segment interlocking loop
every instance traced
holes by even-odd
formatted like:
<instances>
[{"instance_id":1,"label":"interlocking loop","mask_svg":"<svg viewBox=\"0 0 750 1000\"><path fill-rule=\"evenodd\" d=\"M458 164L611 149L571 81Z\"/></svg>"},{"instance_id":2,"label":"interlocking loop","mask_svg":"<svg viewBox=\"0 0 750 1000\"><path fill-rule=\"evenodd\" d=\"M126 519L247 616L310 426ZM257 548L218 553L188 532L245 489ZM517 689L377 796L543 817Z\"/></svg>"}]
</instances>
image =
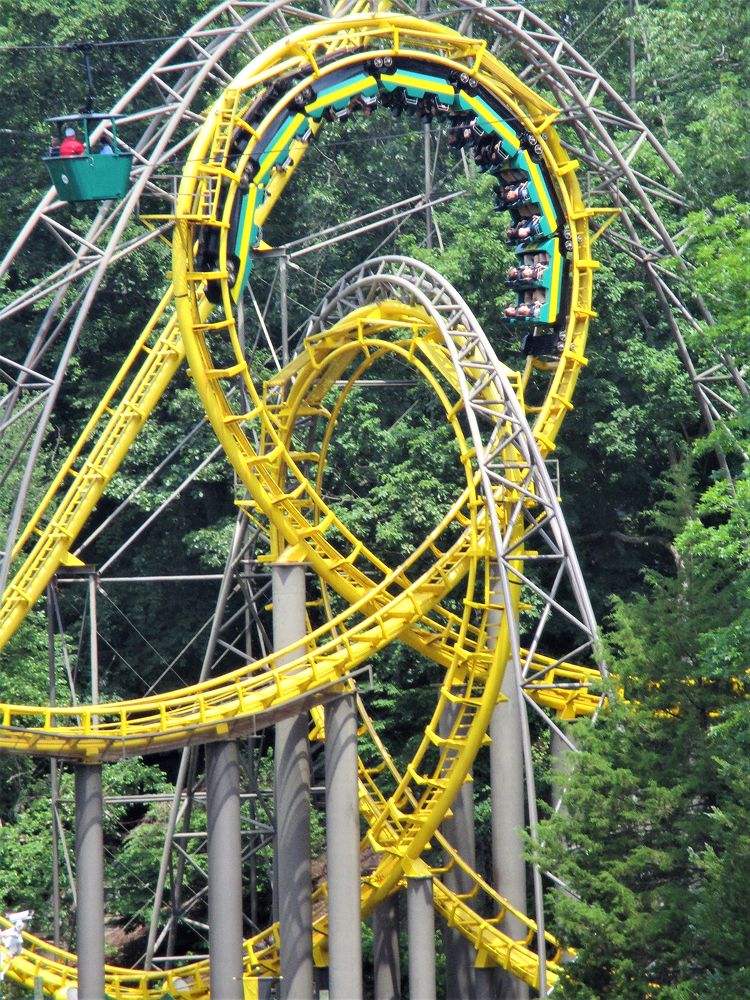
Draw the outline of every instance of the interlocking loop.
<instances>
[{"instance_id":1,"label":"interlocking loop","mask_svg":"<svg viewBox=\"0 0 750 1000\"><path fill-rule=\"evenodd\" d=\"M562 616L579 652L592 646L596 626L545 461L564 418L584 356L592 278L587 217L571 162L552 126L557 113L488 52L485 44L436 23L396 14L357 14L312 24L269 47L229 84L197 135L181 184L175 222L173 285L177 324L170 320L169 367L180 362L183 349L211 424L247 492L247 515L267 525L276 557L289 548L346 602L298 644L202 684L143 699L73 708L1 705L0 750L95 762L240 736L290 712L322 705L372 655L397 638L437 664L440 696L413 759L400 774L366 718L367 735L383 758L396 790L382 791L375 769L360 766L361 803L378 866L363 885L363 913L368 913L400 884L405 871L434 839L485 738L507 665L540 705L571 714L592 714L599 700L588 688L596 673L541 654L538 643L547 620ZM372 260L344 277L323 302L296 357L267 384L257 384L244 356L233 309L252 266L252 246L325 116L338 118L355 101L387 100L458 112L527 177L540 211L525 245L546 259L545 306L556 334L553 350L532 341L523 373L503 366L463 300L434 270L404 257ZM327 448L349 391L368 367L394 354L431 385L453 429L466 484L429 535L395 568L382 562L324 499L322 487ZM164 375L157 360L148 375L142 370L93 451L9 591L0 624L10 632L45 585L145 417L135 401ZM500 916L513 910L444 843L452 864L463 869L496 913L489 921L437 880L434 900L446 918L495 961L533 985L553 984L559 969L538 956L556 944L534 922L518 914L529 934L515 943L497 927ZM116 997L179 989L186 996L206 996L206 964L159 976L110 970L107 989ZM23 980L31 964L60 992L74 977L74 958L33 941L13 970ZM277 969L277 933L273 928L247 944L247 972ZM323 429L319 450L299 452L294 433L316 419ZM537 621L528 650L521 647L520 613ZM460 593L459 612L444 603ZM324 941L325 916L314 929ZM171 300L168 293L150 331Z\"/></svg>"}]
</instances>

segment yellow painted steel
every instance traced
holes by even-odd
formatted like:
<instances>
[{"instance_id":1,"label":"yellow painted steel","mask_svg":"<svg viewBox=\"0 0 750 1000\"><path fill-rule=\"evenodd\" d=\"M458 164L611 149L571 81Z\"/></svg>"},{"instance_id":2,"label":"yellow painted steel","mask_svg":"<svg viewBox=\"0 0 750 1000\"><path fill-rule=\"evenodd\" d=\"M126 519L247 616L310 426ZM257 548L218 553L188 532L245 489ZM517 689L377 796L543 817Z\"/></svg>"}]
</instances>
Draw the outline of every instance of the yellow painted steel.
<instances>
[{"instance_id":1,"label":"yellow painted steel","mask_svg":"<svg viewBox=\"0 0 750 1000\"><path fill-rule=\"evenodd\" d=\"M397 785L392 796L381 793L372 768L360 767L360 802L369 827L366 841L380 861L363 886L363 910L367 913L399 885L405 870L432 840L447 850L451 864L467 868L436 832L484 740L509 653L506 617L496 637L487 628L493 612L487 519L471 446L461 431L455 374L429 315L397 301L367 305L306 343L302 354L264 388L256 387L241 351L227 278L227 221L251 153L274 116L271 111L232 170L226 162L230 139L255 91L281 73L300 73L299 93L309 79L364 60L354 47L377 47L378 54L409 55L467 73L500 98L539 140L572 236L568 321L559 364L531 359L516 380L522 399L533 387L542 400L526 409L536 415L534 432L543 453L552 449L582 365L591 307L592 271L587 209L581 198L575 170L552 126L556 111L489 53L483 41L465 38L445 26L400 14L370 13L362 2L349 17L319 22L276 42L238 75L215 105L190 154L179 195L174 239L174 316L165 319L173 291L168 292L22 537L19 556L39 537L9 587L0 610L0 644L7 640L52 576L185 354L215 432L250 496L248 512L267 523L276 553L291 545L349 605L292 647L293 660L279 668L276 653L223 677L160 696L94 706L0 705L0 750L91 761L111 759L235 735L270 722L293 703L301 708L318 706L349 672L398 637L443 668L438 704L410 765L399 775L371 725L367 731ZM399 567L389 568L353 534L320 496L325 456L345 395L363 371L387 354L396 354L417 369L436 393L453 428L467 484L438 525ZM531 946L536 927L524 917L528 938L512 942L496 926L509 905L470 871L476 890L492 899L493 918L480 918L467 900L448 891L435 870L435 902L448 921L473 941L482 959L502 965L532 985L538 985L538 961ZM597 708L596 672L536 655L530 661L540 680L532 687L537 701L566 717L591 714ZM207 963L197 963L169 973L150 974L107 968L107 989L110 996L208 995ZM26 948L8 973L29 986L40 975L49 994L60 995L75 981L75 957L25 935ZM274 927L246 943L247 975L276 968L278 933ZM218 272L198 272L193 261L198 226L216 225L222 238ZM319 454L299 453L292 442L296 423L313 412L329 422ZM255 220L265 222L308 147L295 139L290 168L273 174ZM207 278L222 282L222 319L212 319L204 291ZM248 408L235 412L225 389L239 378L244 385ZM350 379L333 411L325 411L325 394L347 372ZM464 593L462 616L447 610L440 602L460 584ZM438 721L448 703L457 710L453 733L439 737ZM492 500L502 517L510 514L512 490L498 489ZM516 585L507 615L517 616L521 589ZM324 916L315 926L319 951L325 938ZM335 52L341 57L321 70L318 60ZM213 344L222 338L221 362L214 361ZM259 434L257 450L245 431L251 427ZM555 679L580 685L578 689L555 687ZM551 984L559 971L554 961L547 967ZM519 483L523 477L523 459L515 454ZM549 380L540 394L536 381L541 375ZM134 373L142 351L148 357Z\"/></svg>"},{"instance_id":2,"label":"yellow painted steel","mask_svg":"<svg viewBox=\"0 0 750 1000\"><path fill-rule=\"evenodd\" d=\"M44 590L61 563L66 561L76 538L141 428L184 359L184 350L174 314L158 329L173 298L169 289L136 342L109 389L87 424L16 544L14 558L25 557L10 582L0 604L0 649L5 644Z\"/></svg>"},{"instance_id":3,"label":"yellow painted steel","mask_svg":"<svg viewBox=\"0 0 750 1000\"><path fill-rule=\"evenodd\" d=\"M411 644L450 670L468 662L486 675L489 660L483 628L469 628L478 561L488 554L481 500L477 492L471 444L463 438L455 405L418 357L421 341L435 339L432 322L423 310L400 303L375 303L354 313L306 345L306 367L298 371L294 392L281 407L256 395L251 413L258 426L258 450L245 438L243 478L257 510L265 516L286 545L302 551L323 580L349 600L351 606L289 650L297 653L291 665L268 672L277 659L275 653L226 676L167 694L125 702L69 706L39 706L0 704L0 747L6 751L103 759L179 746L184 739L210 735L219 726L237 728L273 713L278 703L327 686L397 635L409 639L408 626L421 620L423 631L415 633ZM467 471L467 487L420 546L396 569L389 568L356 537L325 502L302 471L292 449L291 436L295 414L312 410L320 393L341 373L340 357L365 353L374 361L385 351L393 351L419 368L439 395L458 439L459 459ZM467 577L467 606L462 617L443 610L437 602ZM392 326L402 329L412 324L416 330L410 339L392 344L374 335ZM445 533L457 520L464 532L441 550ZM412 581L410 568L427 555L434 560ZM357 622L344 634L339 630L353 620ZM270 388L277 389L281 381L277 375Z\"/></svg>"},{"instance_id":4,"label":"yellow painted steel","mask_svg":"<svg viewBox=\"0 0 750 1000\"><path fill-rule=\"evenodd\" d=\"M439 832L432 838L448 860L441 868L432 867L435 906L448 925L461 931L474 945L480 958L501 965L532 987L538 987L538 962L534 947L537 924L502 897L463 861ZM107 995L113 997L158 997L166 995L199 998L208 996L209 964L205 959L165 973L140 973L111 966L106 967ZM65 990L76 983L76 956L29 934L24 934L24 952L13 967L14 978L30 988L38 976L52 996L66 997ZM278 925L274 924L246 941L244 948L244 972L247 977L279 974L278 948L279 938ZM359 759L359 797L362 812L369 824L374 821L385 802L371 770ZM360 701L358 703L366 733L382 757L390 773L398 783L402 778ZM473 886L469 893L457 894L448 888L441 876L452 867L459 868L471 879ZM327 952L327 916L325 912L314 921L312 930L315 954L324 963ZM549 984L553 986L559 977L562 952L552 936L546 934L549 952L547 971ZM512 915L526 927L526 936L517 940L510 938L499 926L506 915ZM367 917L374 908L375 894L367 883L363 889L363 916ZM322 733L322 710L318 706L312 710L314 724ZM314 896L315 911L325 904L325 891L322 887ZM487 916L481 917L470 904L480 902ZM383 874L376 872L367 880L374 885ZM9 922L0 916L0 929L9 926ZM393 890L400 888L401 882L394 882ZM366 837L362 848L370 846Z\"/></svg>"},{"instance_id":5,"label":"yellow painted steel","mask_svg":"<svg viewBox=\"0 0 750 1000\"><path fill-rule=\"evenodd\" d=\"M300 96L311 79L323 80L336 69L362 65L373 52L348 53L342 48L341 59L320 69L315 59L330 51L337 37L354 32L360 46L377 45L378 56L399 55L423 59L452 70L466 72L507 104L525 128L537 136L566 218L572 244L568 317L563 354L557 363L530 358L524 373L524 385L544 373L550 380L542 401L529 409L536 414L535 433L543 453L550 450L571 400L580 367L586 364L585 347L588 325L592 315L592 271L599 265L591 258L588 220L593 212L584 205L576 177L577 163L569 159L552 125L558 111L528 88L487 51L484 41L466 38L448 28L401 15L355 16L334 23L322 22L281 40L255 59L233 82L225 101L236 105L236 90L251 94L277 74L295 71L300 78L286 98ZM197 276L189 264L193 253L186 243L201 219L200 208L206 186L215 184L217 165L202 166L210 160L216 121L227 111L220 101L196 140L180 190L176 258L187 277L186 295ZM281 99L261 123L232 172L223 167L226 190L222 225L219 235L221 242L218 276L227 270L229 220L240 182L258 142L275 121L283 103ZM262 224L274 207L277 188L287 182L306 146L299 141L293 147L291 168L275 173L268 189L272 200L267 199L257 223ZM231 316L232 292L225 284L223 296L226 315ZM202 217L203 224L219 224L213 217ZM237 351L230 320L229 338ZM237 127L243 127L238 113Z\"/></svg>"},{"instance_id":6,"label":"yellow painted steel","mask_svg":"<svg viewBox=\"0 0 750 1000\"><path fill-rule=\"evenodd\" d=\"M273 410L269 402L262 409L270 414L261 435L275 479L285 478L295 464L285 441L280 439L276 427L283 427L289 440L293 421L289 414L309 411L332 380L341 374L340 354L366 355L368 365L376 360L378 352L397 351L405 358L418 359L421 341L432 346L423 352L426 362L415 362L441 398L447 414L456 408L435 377L430 375L427 362L434 353L434 331L430 331L428 318L397 303L390 306L386 303L371 306L354 314L332 331L328 331L307 343L302 366L299 360L292 365L297 373L294 389L284 406ZM129 736L138 739L138 731L146 729L145 742L140 743L139 750L153 747L152 727L155 723L164 733L173 714L184 739L186 725L192 725L194 731L203 731L213 706L218 703L220 723L212 730L221 735L235 733L240 711L250 708L249 702L242 700L240 677L238 672L223 679L222 692L213 685L202 686L195 712L203 710L203 718L186 718L189 691L180 692L177 705L168 705L168 699L151 699L132 706L135 715L129 721L127 705L110 705L62 710L57 706L56 713L76 719L83 714L83 725L79 727L77 746L89 749L89 760L102 752L102 738L111 727L107 719L113 712L124 725L112 745L118 755L124 750ZM417 798L416 824L404 807L414 801L411 776L419 777L419 762L436 739L438 710L427 729L427 734L406 779L400 778L398 795L386 802L379 814L370 809L371 824L370 843L379 847L385 859L380 872L381 882L370 878L365 906L373 906L399 883L405 858L419 856L421 846L434 832L426 822L428 806L440 795L449 802L456 790L434 774L419 778L427 791ZM492 675L491 664L493 656L487 648L487 635L478 629L470 638L465 614L463 625L464 648L459 648L453 636L462 629L457 616L443 625L443 634L433 633L446 658L454 645L454 663L448 670L444 687L448 700L456 699L472 712L484 677ZM482 948L490 948L496 959L531 981L535 962L527 943L510 942L492 922L473 916L467 902L451 895L441 884L437 892L439 905L456 925L466 932L471 928ZM477 555L485 554L479 538L482 520L476 501L473 476L467 476L467 495L457 502L447 520L449 524L456 510L464 508ZM385 324L396 324L401 331L410 323L415 326L412 338L391 344L381 339ZM357 633L345 637L340 670L350 669L357 660ZM64 753L62 745L45 744L42 734L33 733L31 744L25 744L24 750ZM368 653L387 638L387 607L386 617L381 619L379 633L365 643ZM249 953L258 968L266 968L271 961L265 950L255 953L256 942L250 942ZM277 672L270 686L284 699L290 696ZM504 663L508 653L507 646L494 652L496 679L499 674L498 665ZM46 739L67 727L54 724L49 711L46 718L50 722ZM451 419L463 450L468 451L454 412ZM473 664L477 676L475 693L467 688ZM205 976L195 971L196 990L204 989ZM284 382L283 372L266 391L266 396ZM439 538L443 526L439 526L428 541L424 551ZM4 722L22 721L9 708ZM399 581L405 583L408 563L399 569ZM455 549L465 555L468 550L462 538ZM118 980L118 995L125 995L125 980ZM251 674L270 665L270 661L254 665ZM399 625L408 626L410 616L402 614ZM298 672L304 666L299 658L291 667ZM485 584L485 605L489 609L489 587ZM486 704L493 705L497 698L496 688ZM295 693L300 693L306 686L296 681ZM305 639L305 646L312 646L317 636ZM457 679L459 683L460 695L452 694ZM25 722L29 722L29 707L24 706ZM181 978L194 972L180 969ZM374 336L367 336L368 324L373 328ZM454 580L465 574L463 570L453 574ZM445 577L441 587L450 586L450 580ZM425 649L429 651L431 644L426 640ZM151 707L151 718L144 714ZM399 614L392 615L398 622Z\"/></svg>"},{"instance_id":7,"label":"yellow painted steel","mask_svg":"<svg viewBox=\"0 0 750 1000\"><path fill-rule=\"evenodd\" d=\"M542 405L528 407L529 412L537 414L534 430L543 452L551 449L564 415L572 406L571 399L579 368L586 363L584 352L588 321L591 316L591 276L596 263L590 259L587 217L593 213L584 207L575 177L574 162L569 161L552 129L540 133L546 162L556 177L573 238L573 261L571 291L571 311L563 357L557 366L530 358L524 373L524 389L535 371L554 371ZM90 484L85 494L74 486L68 495L77 512L74 524L69 523L70 510L63 504L55 511L54 524L60 523L61 531L49 526L44 539L11 582L0 606L0 643L1 647L47 584L116 468L132 436L111 425L108 431L121 439L124 448L90 456L99 487ZM316 47L328 52L336 49L353 29L374 21L377 25L376 37L381 39L390 32L394 52L403 50L403 18L371 19L336 22L324 32L317 27L314 40L282 40L275 48L282 47L283 68L297 67ZM147 367L155 390L143 389L146 372L141 372L132 389L142 405L133 409L130 432L140 427L140 412L147 414L176 369L183 351L172 321L151 346L152 359ZM540 131L554 117L555 109L536 95L493 58L483 54L483 63L496 69L491 88L511 105L531 130ZM430 54L446 65L438 43L444 31L458 54L476 66L483 43L467 39L437 25L427 25ZM213 149L217 122L222 121L222 109L239 113L238 86L232 86L217 104L206 130L209 154ZM258 214L258 223L264 224L292 175L292 170L275 174ZM244 73L246 87L270 79L271 57L266 53ZM68 470L65 466L29 524L24 541L46 513ZM75 458L109 405L106 397L70 458ZM210 308L200 288L196 286L194 310L204 322ZM142 336L149 336L164 312L169 291ZM107 397L122 388L127 362ZM297 142L294 159L297 168L307 147ZM344 47L336 66L349 64L353 58ZM406 18L412 35L420 22ZM184 220L195 222L201 217L182 212ZM226 209L230 208L235 185L231 187ZM289 53L296 51L298 56L289 64Z\"/></svg>"}]
</instances>

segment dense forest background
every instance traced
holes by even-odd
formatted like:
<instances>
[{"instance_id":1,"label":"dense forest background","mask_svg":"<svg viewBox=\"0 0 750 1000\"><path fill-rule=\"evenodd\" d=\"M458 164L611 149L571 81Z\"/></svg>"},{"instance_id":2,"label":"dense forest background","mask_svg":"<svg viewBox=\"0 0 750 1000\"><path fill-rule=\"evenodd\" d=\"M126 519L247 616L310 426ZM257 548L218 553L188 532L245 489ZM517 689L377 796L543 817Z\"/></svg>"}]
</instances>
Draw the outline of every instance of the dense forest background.
<instances>
[{"instance_id":1,"label":"dense forest background","mask_svg":"<svg viewBox=\"0 0 750 1000\"><path fill-rule=\"evenodd\" d=\"M603 631L613 683L612 705L596 726L575 725L581 753L571 760L565 810L543 821L540 861L567 881L571 892L553 896L551 928L578 952L559 994L578 1000L737 1000L750 995L750 936L746 890L750 877L748 754L750 750L750 479L741 456L750 448L750 407L742 406L711 441L704 435L693 396L655 297L631 259L602 241L587 370L558 445L564 508ZM688 233L692 291L703 296L716 323L682 331L699 357L725 351L746 366L750 356L748 154L746 131L750 35L747 9L725 0L653 0L647 3L540 0L532 5L626 96L683 170L682 191L689 213L664 203L661 214L672 231ZM175 37L211 4L85 0L0 0L0 250L3 254L48 184L39 158L49 140L45 117L81 106L86 93L79 55L63 45L82 41L137 42L95 50L94 73L99 105L107 108ZM353 525L389 560L410 549L454 492L451 446L429 405L414 409L408 421L392 420L397 401L358 396L349 407L333 446L331 482ZM326 133L285 196L285 214L263 235L271 244L420 191L422 132L379 115L373 122ZM468 195L436 210L445 250L425 250L423 222L415 217L384 247L433 262L464 294L508 365L520 364L518 336L502 319L502 270L486 233L499 225L479 178L446 159L436 177L436 194L462 187ZM101 609L105 694L129 695L155 683L182 684L172 664L186 637L200 628L216 597L209 583L113 594ZM113 272L71 370L45 456L50 468L79 431L159 296L168 266L168 251L151 248ZM0 906L35 909L34 933L51 937L49 767L26 759L0 759ZM169 532L151 532L146 547L121 559L123 571L144 574L155 566L220 573L233 523L233 479L222 459L210 462L171 506ZM108 897L111 961L126 961L142 947L166 806L132 807L123 802L108 808ZM395 650L381 660L372 706L390 743L408 753L433 692L430 668ZM137 443L97 515L104 517L202 415L187 377L182 375ZM28 703L47 696L47 634L44 616L34 613L3 656L2 699ZM309 309L345 270L374 250L378 234L333 247L290 275L291 326L303 323ZM215 445L205 427L134 503L134 517L155 509ZM175 761L124 762L107 769L109 795L170 792ZM41 275L46 262L23 257L0 292L0 302ZM27 342L23 319L0 330L0 353L16 356ZM481 761L476 783L478 822L488 823ZM70 823L72 778L61 775L62 816ZM271 270L260 266L255 281L275 303ZM719 472L715 449L722 449L735 478L731 485ZM71 206L71 226L84 227L89 209ZM86 653L80 652L79 692L86 697ZM66 942L73 937L70 909L63 915ZM12 481L0 493L0 506L10 504ZM131 622L152 622L148 636ZM540 746L540 787L546 781Z\"/></svg>"}]
</instances>

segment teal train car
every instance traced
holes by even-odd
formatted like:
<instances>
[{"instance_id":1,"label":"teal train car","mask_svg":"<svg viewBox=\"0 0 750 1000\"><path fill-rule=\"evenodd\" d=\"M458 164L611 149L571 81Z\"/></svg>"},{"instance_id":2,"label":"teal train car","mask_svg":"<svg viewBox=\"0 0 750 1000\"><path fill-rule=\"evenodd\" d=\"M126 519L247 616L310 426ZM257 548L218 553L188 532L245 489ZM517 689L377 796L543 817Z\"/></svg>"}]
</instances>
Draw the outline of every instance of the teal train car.
<instances>
[{"instance_id":1,"label":"teal train car","mask_svg":"<svg viewBox=\"0 0 750 1000\"><path fill-rule=\"evenodd\" d=\"M266 196L266 187L276 171L289 169L292 142L310 142L314 124L330 120L344 121L354 112L369 114L378 107L388 108L394 116L413 115L426 124L434 119L447 124L448 145L471 152L479 170L487 170L497 178L495 209L511 214L508 239L517 257L516 272L533 267L534 282L508 279L517 301L506 309L505 318L514 323L555 326L563 322L563 289L566 265L563 218L537 137L531 135L501 102L466 73L457 73L427 58L380 56L367 53L349 66L305 78L299 72L268 87L248 108L243 118L248 128L238 129L230 151L230 163L238 163L253 134L253 146L228 218L227 273L233 299L238 300L252 270L252 251L261 238L256 216ZM220 280L210 278L210 271L218 271L221 226L204 225L199 234L198 268L208 273L208 297L215 302L221 298ZM220 209L227 196L220 193Z\"/></svg>"},{"instance_id":2,"label":"teal train car","mask_svg":"<svg viewBox=\"0 0 750 1000\"><path fill-rule=\"evenodd\" d=\"M517 300L506 308L506 317L526 323L556 324L560 311L565 265L559 239L551 238L546 240L526 243L516 249L516 261L509 271L506 285L514 290Z\"/></svg>"}]
</instances>

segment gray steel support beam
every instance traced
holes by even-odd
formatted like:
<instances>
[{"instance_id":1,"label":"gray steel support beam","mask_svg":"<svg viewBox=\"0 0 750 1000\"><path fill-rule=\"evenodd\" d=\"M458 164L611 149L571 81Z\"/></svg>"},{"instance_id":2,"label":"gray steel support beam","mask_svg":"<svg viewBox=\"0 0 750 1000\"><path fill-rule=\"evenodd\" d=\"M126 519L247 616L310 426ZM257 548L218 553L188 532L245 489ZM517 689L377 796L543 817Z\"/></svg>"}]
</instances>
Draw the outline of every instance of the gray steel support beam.
<instances>
[{"instance_id":1,"label":"gray steel support beam","mask_svg":"<svg viewBox=\"0 0 750 1000\"><path fill-rule=\"evenodd\" d=\"M407 885L407 912L409 971L409 992L410 1000L436 1000L435 916L433 901L433 885L431 876L424 877L409 877Z\"/></svg>"},{"instance_id":2,"label":"gray steel support beam","mask_svg":"<svg viewBox=\"0 0 750 1000\"><path fill-rule=\"evenodd\" d=\"M51 833L52 861L53 936L53 942L56 947L60 947L61 939L61 905L59 867L60 858L58 820L57 814L59 793L58 782L58 767L56 758L50 758L50 769ZM53 588L48 584L47 591L48 682L49 686L49 706L56 705L56 685L55 680L56 668L55 635L53 612Z\"/></svg>"},{"instance_id":3,"label":"gray steel support beam","mask_svg":"<svg viewBox=\"0 0 750 1000\"><path fill-rule=\"evenodd\" d=\"M280 934L281 1000L310 1000L314 995L314 979L311 930L312 920L310 841L310 797L311 775L308 717L305 713L276 724L275 761L276 842L275 852ZM306 635L305 591L305 568L302 564L276 563L272 571L274 648L280 650Z\"/></svg>"},{"instance_id":4,"label":"gray steel support beam","mask_svg":"<svg viewBox=\"0 0 750 1000\"><path fill-rule=\"evenodd\" d=\"M329 993L331 1000L363 1000L360 882L360 828L358 786L357 708L354 693L348 693L325 706L326 812L329 942Z\"/></svg>"},{"instance_id":5,"label":"gray steel support beam","mask_svg":"<svg viewBox=\"0 0 750 1000\"><path fill-rule=\"evenodd\" d=\"M567 757L572 752L571 748L554 729L552 729L550 746L552 781L552 804L555 809L564 810L565 777L567 766Z\"/></svg>"},{"instance_id":6,"label":"gray steel support beam","mask_svg":"<svg viewBox=\"0 0 750 1000\"><path fill-rule=\"evenodd\" d=\"M474 963L477 954L472 944L457 929L444 926L444 947L446 959L445 988L446 1000L464 1000L468 997L474 997L476 992ZM443 821L441 828L447 840L471 869L475 869L475 843L473 785L471 780L467 780L452 803L450 816ZM459 868L453 867L445 873L444 882L449 889L458 894L470 893L474 885L469 876ZM457 705L448 705L442 715L440 721L440 735L448 738L453 727L457 712Z\"/></svg>"},{"instance_id":7,"label":"gray steel support beam","mask_svg":"<svg viewBox=\"0 0 750 1000\"><path fill-rule=\"evenodd\" d=\"M76 929L78 960L78 1000L100 1000L104 997L105 979L103 821L102 767L98 765L78 765L75 769L76 834L75 838L77 903L76 912Z\"/></svg>"},{"instance_id":8,"label":"gray steel support beam","mask_svg":"<svg viewBox=\"0 0 750 1000\"><path fill-rule=\"evenodd\" d=\"M501 692L509 699L496 707L490 725L491 746L490 751L493 876L497 890L523 913L527 913L526 870L521 834L525 826L525 792L524 781L523 736L520 722L519 693L511 663L507 665ZM529 989L526 984L507 973L500 971L501 989L499 996L503 1000L529 1000ZM525 937L528 929L514 917L506 917L501 928L512 937L518 939Z\"/></svg>"},{"instance_id":9,"label":"gray steel support beam","mask_svg":"<svg viewBox=\"0 0 750 1000\"><path fill-rule=\"evenodd\" d=\"M424 134L424 188L426 235L425 245L430 250L433 246L433 223L432 210L430 206L430 202L432 198L432 174L431 151L431 128L430 124L425 124L423 128Z\"/></svg>"},{"instance_id":10,"label":"gray steel support beam","mask_svg":"<svg viewBox=\"0 0 750 1000\"><path fill-rule=\"evenodd\" d=\"M206 745L207 832L208 852L208 905L211 996L228 1000L243 1000L243 933L241 828L240 805L240 767L238 746L235 741Z\"/></svg>"},{"instance_id":11,"label":"gray steel support beam","mask_svg":"<svg viewBox=\"0 0 750 1000\"><path fill-rule=\"evenodd\" d=\"M373 930L374 1000L401 1000L401 980L399 934L399 896L394 893L377 908L373 915Z\"/></svg>"},{"instance_id":12,"label":"gray steel support beam","mask_svg":"<svg viewBox=\"0 0 750 1000\"><path fill-rule=\"evenodd\" d=\"M282 365L286 365L289 360L289 338L288 315L288 259L286 255L279 256L279 277L281 324L282 344Z\"/></svg>"}]
</instances>

